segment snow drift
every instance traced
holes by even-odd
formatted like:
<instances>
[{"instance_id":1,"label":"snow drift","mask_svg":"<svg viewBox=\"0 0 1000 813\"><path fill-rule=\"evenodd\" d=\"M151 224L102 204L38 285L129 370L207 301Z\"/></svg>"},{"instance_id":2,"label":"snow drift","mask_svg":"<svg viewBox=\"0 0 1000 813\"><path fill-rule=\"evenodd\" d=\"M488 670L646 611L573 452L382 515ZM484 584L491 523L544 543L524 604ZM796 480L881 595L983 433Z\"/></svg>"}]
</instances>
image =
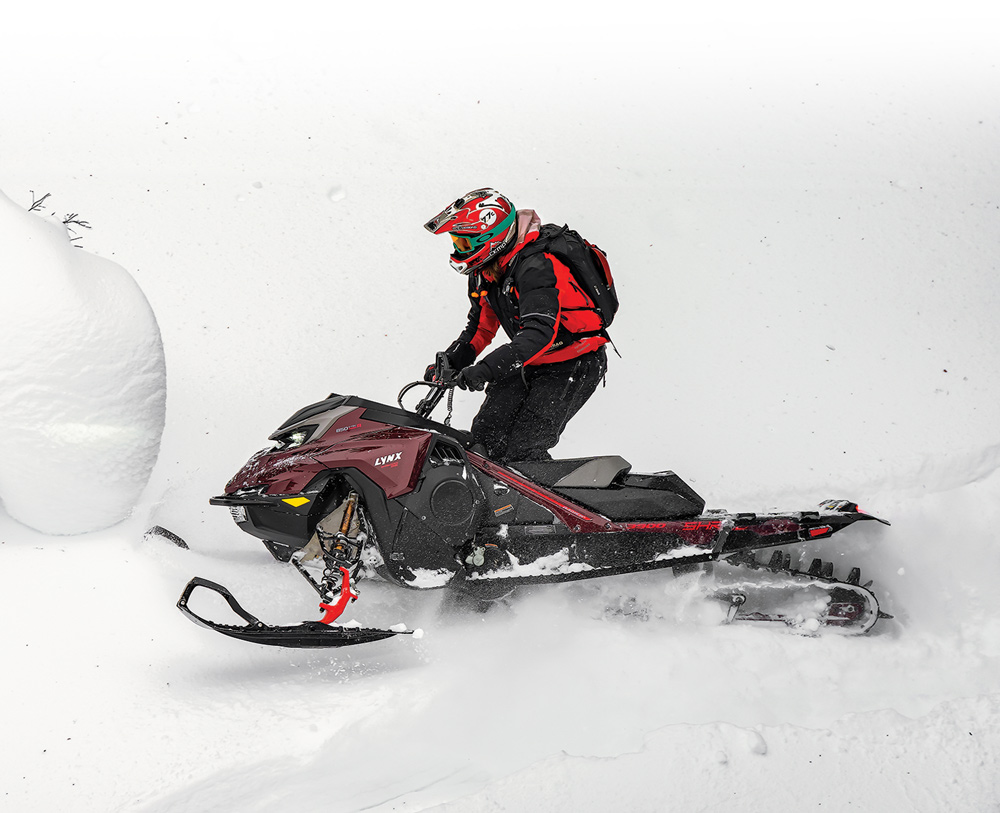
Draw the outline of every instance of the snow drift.
<instances>
[{"instance_id":1,"label":"snow drift","mask_svg":"<svg viewBox=\"0 0 1000 813\"><path fill-rule=\"evenodd\" d=\"M85 242L105 258L120 252L154 306L170 364L171 408L149 496L155 510L83 539L46 538L0 513L0 612L5 628L0 731L0 794L9 809L185 813L269 811L692 811L907 810L982 813L1000 805L1000 628L994 594L1000 574L1000 404L997 260L1000 230L1000 74L995 45L997 7L839 4L835 9L764 4L577 7L539 3L485 21L486 9L435 15L420 3L334 7L335 25L304 24L302 15L180 3L156 20L159 43L98 6L60 17L50 4L17 4L36 33L0 49L5 128L0 128L0 186L11 194L50 188L98 223ZM420 228L448 199L488 183L607 248L623 298L609 383L571 424L558 455L620 453L638 469L674 468L716 507L747 511L795 507L844 496L894 523L843 537L842 563L859 565L895 619L866 639L819 639L705 624L673 609L682 580L651 579L640 587L662 609L663 621L603 618L601 595L559 587L521 597L511 613L441 621L428 594L385 609L388 620L425 628L425 638L335 654L267 651L193 627L173 606L191 574L224 581L254 613L292 623L318 615L314 593L206 502L291 411L336 389L387 402L454 337L469 308L441 245ZM152 521L181 533L190 551L142 535ZM3 260L1 299L28 285ZM376 585L363 585L365 613L380 600ZM455 424L466 427L476 404L469 398ZM485 45L466 53L472 33Z\"/></svg>"},{"instance_id":2,"label":"snow drift","mask_svg":"<svg viewBox=\"0 0 1000 813\"><path fill-rule=\"evenodd\" d=\"M0 325L0 428L0 498L9 514L24 524L49 534L78 534L110 526L122 520L136 503L156 460L165 420L165 362L158 326L148 302L130 274L118 264L74 247L62 222L43 218L21 208L0 192Z\"/></svg>"}]
</instances>

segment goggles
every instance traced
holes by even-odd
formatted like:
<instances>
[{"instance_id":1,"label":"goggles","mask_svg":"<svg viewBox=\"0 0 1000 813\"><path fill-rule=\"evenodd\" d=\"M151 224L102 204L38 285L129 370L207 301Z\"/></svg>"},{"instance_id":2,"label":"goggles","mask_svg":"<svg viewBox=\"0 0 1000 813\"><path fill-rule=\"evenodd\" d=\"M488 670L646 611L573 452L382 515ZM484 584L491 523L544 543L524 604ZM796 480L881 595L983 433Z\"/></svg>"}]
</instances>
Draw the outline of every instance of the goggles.
<instances>
[{"instance_id":1,"label":"goggles","mask_svg":"<svg viewBox=\"0 0 1000 813\"><path fill-rule=\"evenodd\" d=\"M450 233L450 236L453 242L456 254L462 255L471 253L474 249L472 237L454 233Z\"/></svg>"}]
</instances>

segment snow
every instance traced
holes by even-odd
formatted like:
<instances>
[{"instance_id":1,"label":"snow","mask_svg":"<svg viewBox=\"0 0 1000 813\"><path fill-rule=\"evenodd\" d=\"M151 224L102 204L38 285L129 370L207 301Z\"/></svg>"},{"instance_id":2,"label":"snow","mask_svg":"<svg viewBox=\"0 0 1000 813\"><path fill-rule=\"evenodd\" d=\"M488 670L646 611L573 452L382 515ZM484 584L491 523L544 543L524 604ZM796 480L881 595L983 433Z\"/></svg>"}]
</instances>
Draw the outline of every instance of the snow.
<instances>
[{"instance_id":1,"label":"snow","mask_svg":"<svg viewBox=\"0 0 1000 813\"><path fill-rule=\"evenodd\" d=\"M163 349L155 317L133 278L119 265L88 252L75 250L63 220L45 220L15 204L0 191L0 287L6 292L0 304L0 341L6 349L0 362L0 496L10 516L40 531L56 534L84 533L117 524L130 513L154 468L164 424L166 387ZM44 197L34 209L42 214Z\"/></svg>"},{"instance_id":2,"label":"snow","mask_svg":"<svg viewBox=\"0 0 1000 813\"><path fill-rule=\"evenodd\" d=\"M445 569L434 570L421 568L413 568L412 571L414 578L410 584L413 588L427 589L429 588L442 587L448 583L454 575L453 572Z\"/></svg>"},{"instance_id":3,"label":"snow","mask_svg":"<svg viewBox=\"0 0 1000 813\"><path fill-rule=\"evenodd\" d=\"M178 4L147 22L117 4L15 6L1 36L0 189L23 211L38 192L92 224L73 252L125 268L149 301L162 337L170 390L160 454L144 492L138 470L114 492L134 510L120 525L71 537L35 531L76 495L48 487L22 518L0 462L0 617L4 618L0 766L3 807L31 811L681 810L995 810L1000 804L1000 620L994 592L1000 572L1000 386L997 382L1000 93L993 9L962 2L940 6L847 3L815 11L774 1L650 13L646 5L517 5L488 26L469 8L436 17L423 5L389 3L375 12ZM550 220L569 223L609 252L622 300L607 385L568 427L560 455L622 454L637 471L677 470L716 508L751 511L812 508L825 498L850 499L894 524L862 523L805 552L860 567L893 620L864 638L802 636L717 622L722 611L697 602L689 580L647 574L525 590L507 607L480 616L450 606L441 591L404 591L364 582L349 615L365 625L404 623L425 632L337 652L270 650L221 637L187 622L173 605L193 574L225 584L255 616L280 624L318 617L313 592L207 501L294 410L335 390L387 402L455 337L465 315L464 282L447 268L447 246L420 227L445 201L487 183ZM29 278L10 269L4 231L1 308L28 328L47 327L67 284L12 306ZM72 463L71 454L38 450L14 453L25 466ZM1 323L4 364L35 348ZM454 424L467 427L478 396L458 394ZM190 551L144 532L155 524L181 535ZM196 610L223 620L229 609L209 596ZM155 418L155 405L133 414L127 428ZM16 433L1 409L4 450Z\"/></svg>"}]
</instances>

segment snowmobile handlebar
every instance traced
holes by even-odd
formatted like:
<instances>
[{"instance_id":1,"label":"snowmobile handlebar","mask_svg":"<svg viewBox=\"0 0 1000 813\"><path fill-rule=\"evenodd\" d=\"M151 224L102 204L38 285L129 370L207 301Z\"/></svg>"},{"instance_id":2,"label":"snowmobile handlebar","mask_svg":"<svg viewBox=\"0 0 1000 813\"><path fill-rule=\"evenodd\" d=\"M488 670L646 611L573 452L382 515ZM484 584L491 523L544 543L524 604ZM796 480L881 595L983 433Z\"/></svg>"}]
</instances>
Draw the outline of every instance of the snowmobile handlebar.
<instances>
[{"instance_id":1,"label":"snowmobile handlebar","mask_svg":"<svg viewBox=\"0 0 1000 813\"><path fill-rule=\"evenodd\" d=\"M418 403L413 411L423 418L428 418L444 396L448 392L448 414L445 420L445 425L450 425L452 410L452 402L458 371L453 368L445 352L437 352L435 359L434 370L432 379L412 382L404 386L399 393L397 399L400 408L405 409L403 398L413 388L419 386L426 386L430 388L430 392L422 399Z\"/></svg>"}]
</instances>

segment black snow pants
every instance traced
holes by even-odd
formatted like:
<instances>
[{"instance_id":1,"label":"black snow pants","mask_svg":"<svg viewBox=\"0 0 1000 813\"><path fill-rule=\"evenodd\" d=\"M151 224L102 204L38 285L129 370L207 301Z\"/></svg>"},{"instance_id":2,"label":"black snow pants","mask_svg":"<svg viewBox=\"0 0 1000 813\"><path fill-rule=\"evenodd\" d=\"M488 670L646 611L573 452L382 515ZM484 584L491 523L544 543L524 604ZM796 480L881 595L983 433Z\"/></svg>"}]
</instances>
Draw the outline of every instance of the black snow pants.
<instances>
[{"instance_id":1,"label":"black snow pants","mask_svg":"<svg viewBox=\"0 0 1000 813\"><path fill-rule=\"evenodd\" d=\"M606 351L602 345L598 350L568 361L524 367L488 385L484 403L473 421L471 429L474 440L484 446L490 459L499 462L552 459L549 450L555 446L569 421L593 394L606 373L607 365Z\"/></svg>"}]
</instances>

